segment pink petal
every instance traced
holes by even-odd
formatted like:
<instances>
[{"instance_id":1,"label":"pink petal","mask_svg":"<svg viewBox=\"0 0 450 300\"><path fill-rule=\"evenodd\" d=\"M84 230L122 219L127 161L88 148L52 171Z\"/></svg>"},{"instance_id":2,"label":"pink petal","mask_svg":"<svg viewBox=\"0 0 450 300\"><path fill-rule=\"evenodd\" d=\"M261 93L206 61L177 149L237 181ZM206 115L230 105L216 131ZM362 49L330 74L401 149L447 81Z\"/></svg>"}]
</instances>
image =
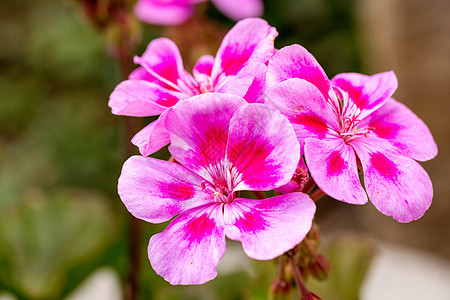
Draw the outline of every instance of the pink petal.
<instances>
[{"instance_id":1,"label":"pink petal","mask_svg":"<svg viewBox=\"0 0 450 300\"><path fill-rule=\"evenodd\" d=\"M273 54L274 50L274 40L278 33L274 27L269 26L267 22L261 19L254 19L250 18L238 22L228 33L223 40L221 45L217 53L215 62L212 73L212 79L217 80L220 75L228 76L229 75L235 75L246 65L250 63L266 63Z\"/></svg>"},{"instance_id":2,"label":"pink petal","mask_svg":"<svg viewBox=\"0 0 450 300\"><path fill-rule=\"evenodd\" d=\"M193 69L193 73L195 80L199 82L203 82L207 80L211 75L212 70L213 66L215 60L213 56L209 55L202 55L198 60L196 64Z\"/></svg>"},{"instance_id":3,"label":"pink petal","mask_svg":"<svg viewBox=\"0 0 450 300\"><path fill-rule=\"evenodd\" d=\"M235 21L251 17L258 17L262 15L264 9L263 4L261 0L211 0L220 11Z\"/></svg>"},{"instance_id":4,"label":"pink petal","mask_svg":"<svg viewBox=\"0 0 450 300\"><path fill-rule=\"evenodd\" d=\"M331 92L331 86L327 76L322 68L314 57L306 49L299 45L294 44L283 48L277 51L269 61L267 77L267 82L268 88L273 87L279 83L291 78L298 78L306 80L316 86L323 95L325 99L329 99Z\"/></svg>"},{"instance_id":5,"label":"pink petal","mask_svg":"<svg viewBox=\"0 0 450 300\"><path fill-rule=\"evenodd\" d=\"M232 118L230 122L229 136L227 150L227 158L231 165L231 173L240 179L236 183L235 190L269 190L285 184L291 179L294 173L300 157L300 147L291 124L278 110L269 107L263 104L248 104L238 109Z\"/></svg>"},{"instance_id":6,"label":"pink petal","mask_svg":"<svg viewBox=\"0 0 450 300\"><path fill-rule=\"evenodd\" d=\"M328 103L318 89L312 84L305 80L296 78L291 78L279 84L275 87L267 91L265 99L265 103L279 110L282 114L286 116L293 125L299 141L303 149L305 139L309 137L323 138L327 137L331 138L337 136L338 127L337 119L333 111Z\"/></svg>"},{"instance_id":7,"label":"pink petal","mask_svg":"<svg viewBox=\"0 0 450 300\"><path fill-rule=\"evenodd\" d=\"M252 103L261 103L264 101L263 94L265 90L265 79L267 67L263 63L254 64L250 64L246 66L236 75L232 75L224 77L222 79L216 87L216 93L224 93L236 95L244 98L247 102Z\"/></svg>"},{"instance_id":8,"label":"pink petal","mask_svg":"<svg viewBox=\"0 0 450 300\"><path fill-rule=\"evenodd\" d=\"M213 183L215 177L216 169L225 158L225 152L228 139L228 131L231 118L236 110L247 102L242 98L234 95L209 93L192 97L187 100L179 102L168 114L166 121L166 127L170 133L171 143L169 150L176 160L185 166Z\"/></svg>"},{"instance_id":9,"label":"pink petal","mask_svg":"<svg viewBox=\"0 0 450 300\"><path fill-rule=\"evenodd\" d=\"M140 80L126 80L119 84L112 93L108 104L112 109L112 113L118 115L137 116L137 117L157 115L162 113L169 107L175 105L182 96L182 94L171 91L168 90L151 82Z\"/></svg>"},{"instance_id":10,"label":"pink petal","mask_svg":"<svg viewBox=\"0 0 450 300\"><path fill-rule=\"evenodd\" d=\"M434 158L437 154L437 146L426 124L404 105L391 98L384 105L361 121L358 126L373 128L370 134L375 134L378 138L386 139L393 146L404 155L420 161L425 161Z\"/></svg>"},{"instance_id":11,"label":"pink petal","mask_svg":"<svg viewBox=\"0 0 450 300\"><path fill-rule=\"evenodd\" d=\"M275 190L283 194L285 194L295 192L301 192L305 184L308 182L309 178L308 170L304 161L303 157L301 157L298 164L295 172L293 176L289 182L287 184L280 187L276 189Z\"/></svg>"},{"instance_id":12,"label":"pink petal","mask_svg":"<svg viewBox=\"0 0 450 300\"><path fill-rule=\"evenodd\" d=\"M159 150L170 142L170 136L165 126L165 119L167 114L166 110L159 118L159 119L153 122L148 125L134 136L131 142L139 148L140 153L144 156L148 156L154 153Z\"/></svg>"},{"instance_id":13,"label":"pink petal","mask_svg":"<svg viewBox=\"0 0 450 300\"><path fill-rule=\"evenodd\" d=\"M124 164L118 185L118 191L121 199L129 211L136 217L152 223L157 223L164 222L170 219L174 216L193 207L197 207L209 202L214 201L212 197L202 191L201 186L203 179L185 168L175 163L158 160L150 157L131 156Z\"/></svg>"},{"instance_id":14,"label":"pink petal","mask_svg":"<svg viewBox=\"0 0 450 300\"><path fill-rule=\"evenodd\" d=\"M305 152L306 163L313 178L321 190L330 196L338 200L353 204L363 204L367 202L367 196L359 180L355 153L351 146L345 144L340 138L321 140L309 138L306 139Z\"/></svg>"},{"instance_id":15,"label":"pink petal","mask_svg":"<svg viewBox=\"0 0 450 300\"><path fill-rule=\"evenodd\" d=\"M344 73L336 75L331 81L333 85L348 93L350 100L362 111L359 117L360 120L383 105L395 91L398 85L397 79L393 71L379 73L371 76L355 73Z\"/></svg>"},{"instance_id":16,"label":"pink petal","mask_svg":"<svg viewBox=\"0 0 450 300\"><path fill-rule=\"evenodd\" d=\"M241 241L245 252L251 258L262 260L272 259L291 249L302 241L311 228L313 218L315 211L315 204L306 194L300 193L290 193L292 194L282 195L262 200L253 200L238 198L232 203L224 207L224 218L228 225L225 229L226 236L232 239Z\"/></svg>"},{"instance_id":17,"label":"pink petal","mask_svg":"<svg viewBox=\"0 0 450 300\"><path fill-rule=\"evenodd\" d=\"M179 91L178 86L178 80L182 80L185 72L181 56L177 46L170 40L166 38L158 38L150 42L144 54L140 57L135 57L134 61L144 67L148 73L155 78L154 81L158 83L163 87Z\"/></svg>"},{"instance_id":18,"label":"pink petal","mask_svg":"<svg viewBox=\"0 0 450 300\"><path fill-rule=\"evenodd\" d=\"M260 63L258 64L252 64L246 67L240 72L238 74L237 79L244 78L249 76L253 76L253 81L246 91L245 95L243 97L247 102L252 103L264 103L264 94L266 85L266 81L267 65Z\"/></svg>"},{"instance_id":19,"label":"pink petal","mask_svg":"<svg viewBox=\"0 0 450 300\"><path fill-rule=\"evenodd\" d=\"M188 1L184 0L174 0L170 1L164 0L139 0L134 9L136 16L141 20L148 23L158 25L174 25L181 24L188 20L191 16L193 12L193 7Z\"/></svg>"},{"instance_id":20,"label":"pink petal","mask_svg":"<svg viewBox=\"0 0 450 300\"><path fill-rule=\"evenodd\" d=\"M377 209L386 215L391 216L398 221L404 223L419 219L431 205L433 194L433 190L431 181L425 170L414 160L391 151L389 144L379 138L373 137L355 140L352 144L361 161L364 172L364 181L368 195L370 199Z\"/></svg>"},{"instance_id":21,"label":"pink petal","mask_svg":"<svg viewBox=\"0 0 450 300\"><path fill-rule=\"evenodd\" d=\"M196 208L183 213L178 217L174 219L164 232L152 236L149 243L148 252L149 258L152 266L157 273L170 283L174 285L202 284L216 277L217 273L216 266L225 253L225 240L224 227L222 218L221 206L214 203Z\"/></svg>"},{"instance_id":22,"label":"pink petal","mask_svg":"<svg viewBox=\"0 0 450 300\"><path fill-rule=\"evenodd\" d=\"M158 85L160 82L160 80L156 79L156 78L146 71L144 67L139 67L132 71L128 78L131 80L143 80L157 83Z\"/></svg>"},{"instance_id":23,"label":"pink petal","mask_svg":"<svg viewBox=\"0 0 450 300\"><path fill-rule=\"evenodd\" d=\"M246 94L248 90L254 81L254 76L251 75L247 76L237 76L233 75L231 76L227 76L225 80L223 80L221 84L216 88L215 92L223 94L232 94L240 97L244 97Z\"/></svg>"}]
</instances>

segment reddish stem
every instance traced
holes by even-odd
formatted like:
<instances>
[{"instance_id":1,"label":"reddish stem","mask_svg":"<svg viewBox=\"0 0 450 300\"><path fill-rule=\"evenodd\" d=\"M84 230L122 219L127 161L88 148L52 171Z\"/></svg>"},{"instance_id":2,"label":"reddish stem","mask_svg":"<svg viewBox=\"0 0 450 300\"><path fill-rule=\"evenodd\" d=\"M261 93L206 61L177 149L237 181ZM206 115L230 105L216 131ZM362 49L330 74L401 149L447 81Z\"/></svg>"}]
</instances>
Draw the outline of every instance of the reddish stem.
<instances>
[{"instance_id":1,"label":"reddish stem","mask_svg":"<svg viewBox=\"0 0 450 300\"><path fill-rule=\"evenodd\" d=\"M129 225L129 259L130 265L124 288L124 299L129 300L133 300L138 299L139 281L140 259L140 251L141 225L139 220L127 212L127 214ZM137 118L125 117L126 145L126 150L125 152L126 158L137 153L135 148L130 142L137 130Z\"/></svg>"},{"instance_id":2,"label":"reddish stem","mask_svg":"<svg viewBox=\"0 0 450 300\"><path fill-rule=\"evenodd\" d=\"M316 202L322 198L326 196L326 194L319 188L317 189L310 194L310 198L315 202Z\"/></svg>"},{"instance_id":3,"label":"reddish stem","mask_svg":"<svg viewBox=\"0 0 450 300\"><path fill-rule=\"evenodd\" d=\"M284 256L280 256L279 258L277 270L277 274L271 285L269 289L270 295L269 299L271 299L275 297L275 295L280 294L285 294L289 291L290 287L290 285L286 280L284 274L285 266L287 261L285 257Z\"/></svg>"},{"instance_id":4,"label":"reddish stem","mask_svg":"<svg viewBox=\"0 0 450 300\"><path fill-rule=\"evenodd\" d=\"M263 193L259 191L252 191L252 192L257 199L260 200L266 199L266 195Z\"/></svg>"},{"instance_id":5,"label":"reddish stem","mask_svg":"<svg viewBox=\"0 0 450 300\"><path fill-rule=\"evenodd\" d=\"M294 277L298 287L299 287L301 293L301 297L300 300L316 300L314 299L320 300L320 298L308 290L304 282L299 268L297 265L294 255L290 255L292 256L289 256L289 260Z\"/></svg>"},{"instance_id":6,"label":"reddish stem","mask_svg":"<svg viewBox=\"0 0 450 300\"><path fill-rule=\"evenodd\" d=\"M129 259L130 265L124 288L124 300L133 300L138 299L140 262L141 226L140 221L130 214L128 212L127 214L129 225ZM122 80L126 80L133 69L132 55L126 36L122 35L121 40L119 44L117 56L116 58L119 62ZM137 153L135 146L131 144L131 140L138 130L139 126L137 118L127 117L125 119L125 159Z\"/></svg>"},{"instance_id":7,"label":"reddish stem","mask_svg":"<svg viewBox=\"0 0 450 300\"><path fill-rule=\"evenodd\" d=\"M309 194L316 186L316 184L314 180L310 177L306 184L304 186L302 190L303 193Z\"/></svg>"}]
</instances>

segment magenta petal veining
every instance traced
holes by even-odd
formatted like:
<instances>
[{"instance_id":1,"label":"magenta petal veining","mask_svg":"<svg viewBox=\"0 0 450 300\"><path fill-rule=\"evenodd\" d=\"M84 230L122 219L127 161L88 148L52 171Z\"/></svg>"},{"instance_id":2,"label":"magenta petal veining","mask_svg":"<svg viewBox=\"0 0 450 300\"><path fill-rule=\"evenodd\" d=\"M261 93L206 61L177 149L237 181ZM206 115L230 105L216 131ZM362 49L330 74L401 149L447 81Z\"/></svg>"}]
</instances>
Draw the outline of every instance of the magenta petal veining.
<instances>
[{"instance_id":1,"label":"magenta petal veining","mask_svg":"<svg viewBox=\"0 0 450 300\"><path fill-rule=\"evenodd\" d=\"M162 161L147 157L132 157L125 163L119 182L119 193L122 200L131 213L137 217L153 223L165 221L177 216L165 231L152 237L148 248L150 262L157 273L173 284L201 284L216 277L216 267L225 250L225 236L242 242L245 252L251 257L257 259L270 259L282 254L301 242L311 227L315 209L314 203L306 194L294 193L263 200L254 200L239 198L239 191L243 189L270 189L286 184L292 177L300 158L300 147L293 129L288 120L276 110L262 104L249 104L238 96L211 93L190 98L172 108L165 119L172 142L170 151L180 164Z\"/></svg>"},{"instance_id":2,"label":"magenta petal veining","mask_svg":"<svg viewBox=\"0 0 450 300\"><path fill-rule=\"evenodd\" d=\"M275 51L274 46L274 40L277 35L276 29L272 27L263 19L252 18L239 21L225 36L216 56L206 55L200 57L193 69L193 76L184 69L182 58L178 49L174 42L166 38L159 38L150 42L142 57L134 57L135 63L141 65L129 75L129 79L119 84L111 94L109 104L114 114L143 117L162 114L182 100L198 95L212 92L236 95L242 97L249 102L263 102L262 96L265 89L266 64ZM138 146L142 155L149 155L155 152L168 143L166 131L162 128L165 122L161 122L154 126L161 130L146 129L135 138L133 143ZM152 140L145 140L146 132L152 132Z\"/></svg>"},{"instance_id":3,"label":"magenta petal veining","mask_svg":"<svg viewBox=\"0 0 450 300\"><path fill-rule=\"evenodd\" d=\"M307 166L314 180L323 191L332 197L349 203L362 204L367 201L366 192L374 205L383 213L401 222L408 222L420 218L431 204L432 191L431 181L426 173L414 159L425 160L433 158L437 153L437 147L426 125L413 113L403 105L391 98L397 87L397 78L392 71L368 76L355 73L338 74L330 82L323 70L312 55L299 45L293 45L280 50L273 56L268 65L267 84L270 88L266 94L265 103L280 110L292 123L304 151ZM365 192L359 178L360 170L364 173Z\"/></svg>"}]
</instances>

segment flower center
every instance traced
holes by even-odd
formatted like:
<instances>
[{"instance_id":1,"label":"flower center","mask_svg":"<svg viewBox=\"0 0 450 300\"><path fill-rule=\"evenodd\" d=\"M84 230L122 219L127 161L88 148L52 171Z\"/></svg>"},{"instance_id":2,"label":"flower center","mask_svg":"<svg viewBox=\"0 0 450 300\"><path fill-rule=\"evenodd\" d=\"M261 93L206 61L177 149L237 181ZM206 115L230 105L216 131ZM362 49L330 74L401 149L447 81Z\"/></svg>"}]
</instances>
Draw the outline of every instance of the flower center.
<instances>
[{"instance_id":1,"label":"flower center","mask_svg":"<svg viewBox=\"0 0 450 300\"><path fill-rule=\"evenodd\" d=\"M335 90L337 98L337 102L335 106L335 112L339 120L339 128L340 126L339 135L344 141L346 143L356 138L361 137L368 137L370 131L375 128L367 127L358 128L358 124L360 121L359 117L361 113L361 109L350 99L348 93L339 89L335 87Z\"/></svg>"},{"instance_id":2,"label":"flower center","mask_svg":"<svg viewBox=\"0 0 450 300\"><path fill-rule=\"evenodd\" d=\"M214 197L216 202L224 203L225 204L232 203L236 197L235 198L235 193L234 191L229 189L227 185L223 183L215 183L215 188Z\"/></svg>"},{"instance_id":3,"label":"flower center","mask_svg":"<svg viewBox=\"0 0 450 300\"><path fill-rule=\"evenodd\" d=\"M198 88L201 94L202 93L214 92L214 85L212 80L211 77L208 76L204 81L198 82Z\"/></svg>"},{"instance_id":4,"label":"flower center","mask_svg":"<svg viewBox=\"0 0 450 300\"><path fill-rule=\"evenodd\" d=\"M223 203L225 204L232 203L236 197L236 193L234 190L235 185L232 174L227 168L220 164L215 168L211 168L207 171L211 176L212 180L211 184L205 184L206 181L202 182L202 187L203 191L207 192L214 195L214 201L218 203Z\"/></svg>"}]
</instances>

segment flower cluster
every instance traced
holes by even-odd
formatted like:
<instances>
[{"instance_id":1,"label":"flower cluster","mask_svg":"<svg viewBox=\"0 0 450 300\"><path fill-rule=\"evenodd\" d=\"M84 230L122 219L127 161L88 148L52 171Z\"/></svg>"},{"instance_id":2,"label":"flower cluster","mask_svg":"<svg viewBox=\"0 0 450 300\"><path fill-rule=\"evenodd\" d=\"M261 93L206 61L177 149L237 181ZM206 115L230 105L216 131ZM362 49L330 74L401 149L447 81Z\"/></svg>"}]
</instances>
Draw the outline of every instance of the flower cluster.
<instances>
[{"instance_id":1,"label":"flower cluster","mask_svg":"<svg viewBox=\"0 0 450 300\"><path fill-rule=\"evenodd\" d=\"M322 191L335 199L354 204L363 204L370 199L377 209L401 222L407 222L420 218L431 204L432 186L428 175L415 160L424 161L437 155L437 147L426 125L410 110L392 98L398 84L393 71L369 76L353 73L340 74L330 80L313 56L298 44L277 50L273 47L277 31L262 19L246 19L236 24L226 36L215 57L208 55L200 57L191 74L185 71L178 49L172 41L162 38L152 41L143 55L134 59L139 66L127 80L119 84L111 95L109 104L114 114L133 116L161 116L136 135L131 142L139 147L142 156L134 156L125 161L118 185L119 195L129 211L136 217L152 223L159 223L173 219L165 231L151 237L148 249L149 258L154 270L172 284L200 284L215 278L217 265L225 251L225 237L240 241L246 254L253 259L272 259L290 250L302 241L311 228L315 212L315 203L305 192L305 182L315 182ZM277 190L278 196L257 201L239 196L243 190L255 192ZM168 144L174 163L147 157Z\"/></svg>"},{"instance_id":2,"label":"flower cluster","mask_svg":"<svg viewBox=\"0 0 450 300\"><path fill-rule=\"evenodd\" d=\"M160 25L175 25L184 23L193 15L195 5L200 2L204 2L206 0L138 0L135 9L136 16L143 21L151 24ZM234 20L239 20L251 17L257 17L262 15L263 9L263 5L262 0L211 0L219 10L229 17Z\"/></svg>"}]
</instances>

